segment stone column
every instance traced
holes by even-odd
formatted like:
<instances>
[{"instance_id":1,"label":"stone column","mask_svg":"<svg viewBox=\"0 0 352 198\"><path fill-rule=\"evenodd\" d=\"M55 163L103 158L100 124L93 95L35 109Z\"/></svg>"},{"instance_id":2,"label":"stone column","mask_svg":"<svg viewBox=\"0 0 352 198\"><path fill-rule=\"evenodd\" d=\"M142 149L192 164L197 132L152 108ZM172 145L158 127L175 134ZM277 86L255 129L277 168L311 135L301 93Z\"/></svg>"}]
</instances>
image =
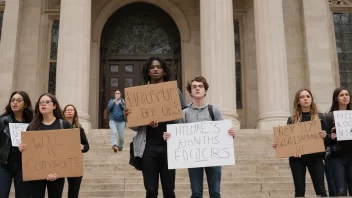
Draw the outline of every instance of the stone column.
<instances>
[{"instance_id":1,"label":"stone column","mask_svg":"<svg viewBox=\"0 0 352 198\"><path fill-rule=\"evenodd\" d=\"M91 44L91 57L90 62L91 60L90 66L90 90L91 90L89 95L90 101L89 105L90 111L91 120L92 128L98 128L99 124L99 107L100 109L99 101L100 91L99 86L99 82L100 62L100 42L94 40Z\"/></svg>"},{"instance_id":2,"label":"stone column","mask_svg":"<svg viewBox=\"0 0 352 198\"><path fill-rule=\"evenodd\" d=\"M0 54L0 94L0 104L5 105L8 101L10 95L15 88L17 64L18 49L19 43L19 30L22 6L22 0L12 0L6 2L3 19L2 31L1 35Z\"/></svg>"},{"instance_id":3,"label":"stone column","mask_svg":"<svg viewBox=\"0 0 352 198\"><path fill-rule=\"evenodd\" d=\"M305 39L307 71L306 73L308 85L311 90L320 111L325 112L329 110L331 103L331 96L334 89L336 87L334 78L335 72L332 65L331 50L333 48L330 41L329 28L333 27L329 22L333 17L328 13L331 12L329 6L328 1L318 0L310 0L308 1L302 0L303 8L303 23L305 31L304 35Z\"/></svg>"},{"instance_id":4,"label":"stone column","mask_svg":"<svg viewBox=\"0 0 352 198\"><path fill-rule=\"evenodd\" d=\"M72 104L76 106L79 115L80 121L87 134L91 126L90 121L90 117L88 113L89 109L89 80L90 58L91 26L91 0L61 0L60 26L58 50L56 89L56 94L61 105L63 106L68 104Z\"/></svg>"},{"instance_id":5,"label":"stone column","mask_svg":"<svg viewBox=\"0 0 352 198\"><path fill-rule=\"evenodd\" d=\"M285 38L283 14L282 0L254 0L255 29L256 39L256 47L258 86L259 117L258 124L258 129L272 129L273 126L282 125L286 124L289 114L288 83L287 64Z\"/></svg>"},{"instance_id":6,"label":"stone column","mask_svg":"<svg viewBox=\"0 0 352 198\"><path fill-rule=\"evenodd\" d=\"M232 0L200 0L201 42L201 73L207 80L210 86L207 96L207 102L219 106L225 117L233 121L233 128L238 129L240 128L240 123L237 119L236 99L235 68L234 30L233 22L233 9Z\"/></svg>"}]
</instances>

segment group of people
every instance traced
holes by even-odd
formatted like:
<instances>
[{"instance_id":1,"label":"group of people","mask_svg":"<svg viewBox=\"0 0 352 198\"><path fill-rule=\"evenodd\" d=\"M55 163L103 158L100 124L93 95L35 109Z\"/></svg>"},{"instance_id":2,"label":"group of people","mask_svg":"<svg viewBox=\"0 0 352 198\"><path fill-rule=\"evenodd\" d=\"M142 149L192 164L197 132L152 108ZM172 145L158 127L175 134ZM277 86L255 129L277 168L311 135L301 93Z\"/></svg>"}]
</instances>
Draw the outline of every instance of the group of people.
<instances>
[{"instance_id":1,"label":"group of people","mask_svg":"<svg viewBox=\"0 0 352 198\"><path fill-rule=\"evenodd\" d=\"M295 197L305 197L305 188L306 168L308 168L312 181L316 195L322 197L327 197L327 194L324 183L324 171L328 185L329 196L347 196L347 190L350 196L352 196L352 140L341 141L337 141L337 139L333 112L341 110L352 110L351 94L348 89L341 87L334 89L332 97L332 103L329 112L325 114L319 113L316 103L314 101L312 93L307 89L298 90L295 95L292 114L288 119L287 124L296 124L300 122L304 122L313 120L317 120L321 122L322 130L320 134L324 141L326 152L301 155L297 153L292 157L289 158L289 163L293 178L295 189ZM277 144L275 141L272 145L276 150Z\"/></svg>"},{"instance_id":2,"label":"group of people","mask_svg":"<svg viewBox=\"0 0 352 198\"><path fill-rule=\"evenodd\" d=\"M85 133L78 120L78 114L76 108L70 104L62 110L56 97L49 93L40 96L33 112L31 100L25 91L16 91L11 94L4 112L0 117L0 198L8 198L13 180L15 187L15 198L31 197L36 198L44 198L46 187L50 198L62 197L65 179L54 173L48 175L46 180L28 181L24 183L22 173L22 152L26 152L26 142L22 142L18 147L12 146L9 123L30 123L26 131L51 130L74 128L79 128L81 137L81 149L83 153L89 151L89 145ZM316 194L325 198L327 194L324 183L324 171L328 182L329 196L347 196L347 191L352 197L352 140L342 141L337 140L333 111L352 109L351 94L346 88L341 87L334 90L332 98L332 104L329 112L325 114L319 113L317 106L314 101L312 93L307 89L298 90L295 96L292 115L288 119L287 124L295 124L308 121L317 120L321 122L322 128L320 135L324 140L326 152L302 155L298 153L294 156L289 158L289 163L292 173L295 189L295 197L305 197L305 184L306 166L310 173ZM167 130L167 124L223 120L223 116L219 108L206 102L206 96L209 85L204 77L198 76L187 83L187 90L192 99L191 105L186 106L183 95L179 89L179 97L182 108L182 119L164 122L153 121L148 125L131 128L137 132L133 139L133 155L139 161L146 191L146 197L158 197L158 185L160 176L163 193L163 197L175 197L175 180L176 170L168 170L167 151L167 141L171 134ZM114 98L109 101L107 108L110 114L109 119L109 125L111 129L111 146L114 152L123 151L125 123L132 110L125 107L125 101L121 97L121 92L117 90ZM204 172L206 173L210 197L220 197L221 166L214 167L201 167L188 169L191 186L192 198L203 197L203 180ZM155 84L169 81L171 77L171 71L165 60L158 57L151 57L144 65L142 71L145 84ZM69 186L68 193L69 198L78 197L82 176L73 178L67 178ZM233 128L228 130L229 138L233 138L237 135ZM272 145L275 150L278 145L274 142Z\"/></svg>"},{"instance_id":3,"label":"group of people","mask_svg":"<svg viewBox=\"0 0 352 198\"><path fill-rule=\"evenodd\" d=\"M161 181L163 193L163 197L168 198L175 197L175 179L176 171L172 169L168 170L167 151L167 139L172 135L167 130L167 124L182 123L189 123L205 121L216 121L223 120L223 116L218 107L208 104L205 99L209 85L204 77L200 76L190 81L187 85L187 90L192 98L192 103L186 106L182 92L178 90L180 102L182 109L183 119L164 122L152 121L149 125L130 128L137 132L133 140L133 152L136 159L140 164L139 168L142 172L147 198L158 197L158 193L159 175ZM131 109L127 109L124 104L124 100L121 97L121 92L117 90L114 98L109 101L107 109L110 111L109 122L111 130L111 145L114 152L122 150L123 144L125 120L131 112ZM221 165L214 167L206 167L192 168L188 169L191 184L192 198L203 197L203 182L204 170L207 176L210 197L220 197ZM152 57L147 60L142 69L142 73L145 84L155 84L169 81L172 73L165 60L158 57ZM229 138L237 136L234 129L228 129ZM117 132L119 135L119 140L117 144L116 137Z\"/></svg>"},{"instance_id":4,"label":"group of people","mask_svg":"<svg viewBox=\"0 0 352 198\"><path fill-rule=\"evenodd\" d=\"M10 97L4 113L0 116L0 198L8 198L13 181L15 189L15 198L44 198L47 189L49 198L61 198L63 193L65 179L54 173L49 174L46 180L23 181L22 160L22 153L26 152L27 142L23 142L17 147L12 146L12 142L10 132L10 123L29 123L27 131L52 130L75 128L80 128L81 146L80 148L83 154L89 150L89 144L83 128L81 126L78 119L78 113L74 105L70 104L65 106L63 112L55 96L49 93L41 95L36 103L33 111L31 101L29 95L23 91L14 91ZM72 177L67 179L68 183L68 198L78 198L82 177Z\"/></svg>"},{"instance_id":5,"label":"group of people","mask_svg":"<svg viewBox=\"0 0 352 198\"><path fill-rule=\"evenodd\" d=\"M295 189L295 197L305 197L306 168L308 168L317 195L323 197L328 196L325 188L324 179L324 171L328 182L328 186L329 196L347 196L347 190L352 197L352 140L344 141L337 141L336 134L333 111L352 109L351 98L351 93L345 88L341 87L334 90L332 98L332 104L329 112L325 114L319 113L317 106L314 101L312 93L307 89L298 90L295 95L292 114L288 119L287 124L295 124L308 121L317 120L321 122L322 130L319 134L324 140L326 152L303 155L302 156L298 153L294 156L289 158L289 164L292 172ZM200 76L188 82L187 86L187 90L192 98L192 103L186 107L182 93L179 91L181 105L183 109L183 119L159 123L157 120L151 122L150 125L131 128L138 133L133 139L133 151L135 158L139 159L140 163L140 168L143 174L146 197L158 197L158 184L160 176L164 197L175 197L175 170L168 170L167 159L167 140L171 135L166 129L166 124L181 123L186 123L216 120L223 120L222 112L215 105L214 107L206 102L206 94L209 88L209 85L204 77ZM206 173L210 197L220 197L221 166L220 167L190 168L188 170L191 186L192 198L203 197L203 174ZM110 101L108 107L115 114L110 114L110 125L112 132L111 146L114 150L122 149L123 143L123 131L119 132L119 124L123 125L127 116L131 113L131 110L125 108L123 99L121 99L121 92L117 90L115 94L116 98ZM144 64L142 73L145 84L153 84L165 82L170 79L171 72L164 60L156 57L152 57ZM235 138L236 132L231 128L228 133ZM119 135L119 144L116 143L116 136L118 130ZM277 145L274 141L272 146L276 149Z\"/></svg>"}]
</instances>

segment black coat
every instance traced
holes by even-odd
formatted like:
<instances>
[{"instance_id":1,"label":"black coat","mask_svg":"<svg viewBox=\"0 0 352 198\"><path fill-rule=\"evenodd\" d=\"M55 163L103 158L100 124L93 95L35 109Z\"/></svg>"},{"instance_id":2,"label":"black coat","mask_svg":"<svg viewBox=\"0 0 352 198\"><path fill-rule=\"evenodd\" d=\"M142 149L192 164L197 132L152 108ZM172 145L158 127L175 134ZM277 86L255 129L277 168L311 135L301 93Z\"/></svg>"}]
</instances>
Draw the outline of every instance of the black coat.
<instances>
[{"instance_id":1,"label":"black coat","mask_svg":"<svg viewBox=\"0 0 352 198\"><path fill-rule=\"evenodd\" d=\"M7 162L10 150L12 145L10 131L9 127L9 123L10 123L14 122L14 118L10 115L5 115L0 117L0 165L3 164L7 164Z\"/></svg>"},{"instance_id":2,"label":"black coat","mask_svg":"<svg viewBox=\"0 0 352 198\"><path fill-rule=\"evenodd\" d=\"M81 143L84 147L85 148L81 151L84 153L86 153L89 149L90 148L89 145L88 140L85 133L83 128L81 126L80 129L80 135Z\"/></svg>"}]
</instances>

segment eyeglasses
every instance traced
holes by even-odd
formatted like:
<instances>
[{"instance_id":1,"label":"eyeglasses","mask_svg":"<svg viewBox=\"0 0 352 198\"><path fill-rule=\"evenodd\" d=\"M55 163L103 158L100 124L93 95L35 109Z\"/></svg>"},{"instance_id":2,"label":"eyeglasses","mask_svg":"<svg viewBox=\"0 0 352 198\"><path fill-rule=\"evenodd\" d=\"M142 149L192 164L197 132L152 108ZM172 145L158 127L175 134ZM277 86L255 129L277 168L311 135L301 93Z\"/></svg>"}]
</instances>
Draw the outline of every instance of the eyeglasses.
<instances>
[{"instance_id":1,"label":"eyeglasses","mask_svg":"<svg viewBox=\"0 0 352 198\"><path fill-rule=\"evenodd\" d=\"M47 105L51 103L53 101L49 100L47 101L39 101L39 105L41 105L42 106L46 104Z\"/></svg>"},{"instance_id":2,"label":"eyeglasses","mask_svg":"<svg viewBox=\"0 0 352 198\"><path fill-rule=\"evenodd\" d=\"M22 102L24 100L20 98L12 98L11 101L12 103L16 101L18 103Z\"/></svg>"}]
</instances>

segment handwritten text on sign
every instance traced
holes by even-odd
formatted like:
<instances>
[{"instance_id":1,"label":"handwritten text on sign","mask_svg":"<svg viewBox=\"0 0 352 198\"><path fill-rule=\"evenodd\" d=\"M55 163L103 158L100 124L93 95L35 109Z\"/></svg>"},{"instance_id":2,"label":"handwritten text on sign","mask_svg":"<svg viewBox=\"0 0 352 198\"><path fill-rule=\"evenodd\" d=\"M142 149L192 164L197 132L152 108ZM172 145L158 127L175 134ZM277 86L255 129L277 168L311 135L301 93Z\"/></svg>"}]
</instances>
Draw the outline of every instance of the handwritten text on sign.
<instances>
[{"instance_id":1,"label":"handwritten text on sign","mask_svg":"<svg viewBox=\"0 0 352 198\"><path fill-rule=\"evenodd\" d=\"M22 142L27 145L25 150L22 154L23 180L26 181L46 179L49 174L56 173L59 178L70 177L77 177L83 175L83 168L82 155L80 147L80 132L78 128L73 129L65 129L41 131L33 131L22 133Z\"/></svg>"},{"instance_id":2,"label":"handwritten text on sign","mask_svg":"<svg viewBox=\"0 0 352 198\"><path fill-rule=\"evenodd\" d=\"M145 125L149 125L151 121L157 120L159 122L163 122L167 121L176 120L182 118L182 112L178 90L176 81L171 81L163 83L152 84L127 88L125 90L126 104L126 108L131 109L131 112L128 117L128 127L132 127Z\"/></svg>"},{"instance_id":3,"label":"handwritten text on sign","mask_svg":"<svg viewBox=\"0 0 352 198\"><path fill-rule=\"evenodd\" d=\"M352 140L352 111L350 110L346 110L342 111L334 111L334 117L336 132L337 140L339 141L348 140Z\"/></svg>"},{"instance_id":4,"label":"handwritten text on sign","mask_svg":"<svg viewBox=\"0 0 352 198\"><path fill-rule=\"evenodd\" d=\"M179 124L175 124L167 125L167 131L171 133L171 137L167 140L168 160L168 168L171 169L190 168L229 165L234 165L235 162L233 138L228 134L228 130L232 127L231 120L224 120L222 121L213 121Z\"/></svg>"},{"instance_id":5,"label":"handwritten text on sign","mask_svg":"<svg viewBox=\"0 0 352 198\"><path fill-rule=\"evenodd\" d=\"M297 124L293 124L284 126L274 127L274 137L277 144L276 153L277 157L284 158L293 156L297 153L301 155L308 154L312 153L325 152L325 149L323 139L318 132L322 132L320 120L314 120L307 122L301 122Z\"/></svg>"},{"instance_id":6,"label":"handwritten text on sign","mask_svg":"<svg viewBox=\"0 0 352 198\"><path fill-rule=\"evenodd\" d=\"M26 130L29 124L21 123L9 123L11 139L12 143L12 146L17 147L18 147L21 142L21 132Z\"/></svg>"}]
</instances>

